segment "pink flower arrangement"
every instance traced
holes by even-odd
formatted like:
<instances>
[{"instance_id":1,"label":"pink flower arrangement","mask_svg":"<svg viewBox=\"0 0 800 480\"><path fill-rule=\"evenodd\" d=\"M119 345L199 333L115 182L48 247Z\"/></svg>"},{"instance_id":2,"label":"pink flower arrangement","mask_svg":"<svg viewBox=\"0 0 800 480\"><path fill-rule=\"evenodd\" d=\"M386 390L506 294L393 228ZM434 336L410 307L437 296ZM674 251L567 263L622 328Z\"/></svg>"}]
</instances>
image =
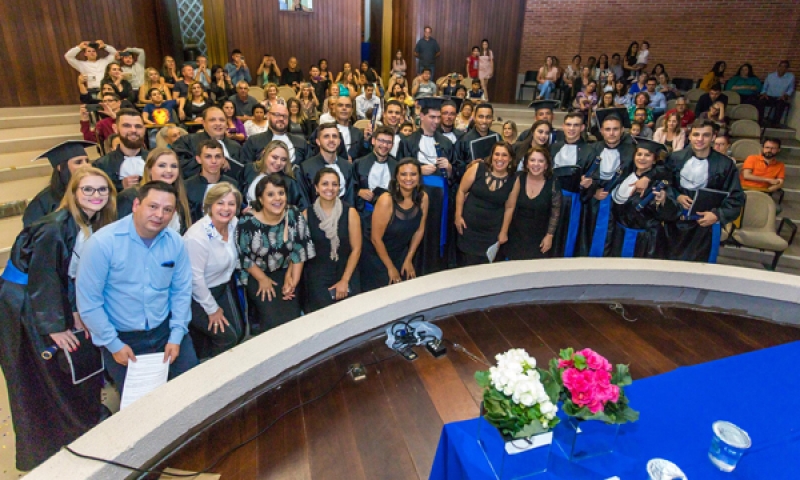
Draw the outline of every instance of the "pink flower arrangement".
<instances>
[{"instance_id":1,"label":"pink flower arrangement","mask_svg":"<svg viewBox=\"0 0 800 480\"><path fill-rule=\"evenodd\" d=\"M619 398L619 387L611 383L611 365L606 359L590 349L585 349L577 352L586 359L586 368L582 370L574 366L574 360L559 360L559 367L564 369L562 375L563 383L571 395L574 403L580 407L585 406L594 414L604 409L605 403L609 401L617 402Z\"/></svg>"}]
</instances>

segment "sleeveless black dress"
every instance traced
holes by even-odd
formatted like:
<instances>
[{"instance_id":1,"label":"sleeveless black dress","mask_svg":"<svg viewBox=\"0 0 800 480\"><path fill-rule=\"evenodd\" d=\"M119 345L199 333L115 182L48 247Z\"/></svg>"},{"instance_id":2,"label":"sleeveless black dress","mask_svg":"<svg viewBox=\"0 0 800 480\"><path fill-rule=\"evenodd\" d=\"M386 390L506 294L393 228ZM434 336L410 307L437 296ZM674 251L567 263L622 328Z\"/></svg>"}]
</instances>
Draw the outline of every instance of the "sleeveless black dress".
<instances>
[{"instance_id":1,"label":"sleeveless black dress","mask_svg":"<svg viewBox=\"0 0 800 480\"><path fill-rule=\"evenodd\" d=\"M497 242L500 231L502 227L505 205L514 185L514 176L510 174L503 178L495 177L482 162L478 165L475 180L464 203L462 215L466 224L463 234L457 236L457 246L462 258L466 257L470 260L460 261L458 265L488 263L486 252L489 247Z\"/></svg>"},{"instance_id":2,"label":"sleeveless black dress","mask_svg":"<svg viewBox=\"0 0 800 480\"><path fill-rule=\"evenodd\" d=\"M393 201L393 214L387 226L382 239L392 262L396 269L400 271L408 251L412 237L420 225L422 214L421 206L413 205L406 210ZM364 240L360 262L361 278L361 290L365 292L389 285L388 270L378 255L370 239L371 228L364 228Z\"/></svg>"},{"instance_id":3,"label":"sleeveless black dress","mask_svg":"<svg viewBox=\"0 0 800 480\"><path fill-rule=\"evenodd\" d=\"M527 172L522 172L519 177L520 189L512 221L509 228L508 241L504 248L505 255L510 260L519 260L545 258L551 257L553 250L543 254L540 248L541 242L550 229L555 230L560 213L561 193L556 184L556 179L552 177L545 182L540 193L534 198L529 197L526 190Z\"/></svg>"},{"instance_id":4,"label":"sleeveless black dress","mask_svg":"<svg viewBox=\"0 0 800 480\"><path fill-rule=\"evenodd\" d=\"M335 303L328 289L342 278L350 255L352 251L349 234L349 212L353 207L343 202L341 215L338 222L337 234L340 242L337 261L331 260L331 242L320 227L321 220L314 211L313 206L307 209L307 213L310 236L315 246L316 256L304 264L305 295L304 312L309 313ZM350 295L354 295L360 291L360 283L358 279L358 268L349 281Z\"/></svg>"}]
</instances>

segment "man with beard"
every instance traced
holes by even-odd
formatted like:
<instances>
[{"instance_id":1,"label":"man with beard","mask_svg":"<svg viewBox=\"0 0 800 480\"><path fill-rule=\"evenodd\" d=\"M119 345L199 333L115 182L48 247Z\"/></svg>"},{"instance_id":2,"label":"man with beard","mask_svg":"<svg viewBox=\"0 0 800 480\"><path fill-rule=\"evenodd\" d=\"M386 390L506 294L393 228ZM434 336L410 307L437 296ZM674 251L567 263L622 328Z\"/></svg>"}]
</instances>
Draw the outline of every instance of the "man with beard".
<instances>
[{"instance_id":1,"label":"man with beard","mask_svg":"<svg viewBox=\"0 0 800 480\"><path fill-rule=\"evenodd\" d=\"M49 185L37 194L28 204L23 215L23 226L27 227L58 208L73 173L79 168L91 165L84 148L97 145L87 141L70 140L49 149L36 158L47 158L53 168Z\"/></svg>"},{"instance_id":2,"label":"man with beard","mask_svg":"<svg viewBox=\"0 0 800 480\"><path fill-rule=\"evenodd\" d=\"M783 186L785 175L785 165L776 159L781 149L781 141L777 138L767 138L764 142L762 148L762 155L751 155L747 157L741 171L740 181L743 189L750 190L764 191L770 193L778 190Z\"/></svg>"},{"instance_id":3,"label":"man with beard","mask_svg":"<svg viewBox=\"0 0 800 480\"><path fill-rule=\"evenodd\" d=\"M102 96L102 112L106 115L98 121L92 129L89 114L85 105L81 105L80 110L80 128L85 141L102 143L114 133L114 127L117 113L121 107L121 100L115 93L104 93Z\"/></svg>"},{"instance_id":4,"label":"man with beard","mask_svg":"<svg viewBox=\"0 0 800 480\"><path fill-rule=\"evenodd\" d=\"M247 139L242 147L240 159L245 166L253 164L260 155L262 151L268 143L274 140L280 140L284 142L289 149L290 162L295 165L301 164L308 156L308 145L303 137L295 134L287 133L289 114L286 105L279 104L271 107L267 115L268 119L268 131L251 136Z\"/></svg>"},{"instance_id":5,"label":"man with beard","mask_svg":"<svg viewBox=\"0 0 800 480\"><path fill-rule=\"evenodd\" d=\"M145 79L145 54L144 50L140 48L129 47L117 54L121 65L121 71L125 74L129 75L129 81L134 92L134 98L138 98L138 92ZM134 61L134 55L136 55L136 59Z\"/></svg>"},{"instance_id":6,"label":"man with beard","mask_svg":"<svg viewBox=\"0 0 800 480\"><path fill-rule=\"evenodd\" d=\"M737 219L745 200L745 196L741 188L738 171L731 159L712 149L715 137L714 122L707 120L697 120L691 127L689 136L690 147L671 154L667 159L666 166L672 177L674 191L677 195L677 201L684 211L680 221L666 224L667 245L669 250L667 259L715 263L719 248L721 227ZM700 189L710 189L727 192L727 196L717 208L687 215Z\"/></svg>"},{"instance_id":7,"label":"man with beard","mask_svg":"<svg viewBox=\"0 0 800 480\"><path fill-rule=\"evenodd\" d=\"M457 98L457 102L451 98L442 102L440 132L455 145L458 141L466 132L455 128L455 121L459 107L463 100Z\"/></svg>"},{"instance_id":8,"label":"man with beard","mask_svg":"<svg viewBox=\"0 0 800 480\"><path fill-rule=\"evenodd\" d=\"M117 114L116 126L120 141L119 147L96 161L95 166L103 171L109 176L118 192L131 186L138 184L144 171L145 160L149 152L144 149L144 143L145 127L141 115L134 109L121 109Z\"/></svg>"},{"instance_id":9,"label":"man with beard","mask_svg":"<svg viewBox=\"0 0 800 480\"><path fill-rule=\"evenodd\" d=\"M473 158L471 145L473 141L481 139L488 136L494 137L497 142L502 141L502 137L490 129L493 122L493 108L491 104L487 103L481 103L476 106L474 116L473 128L463 135L455 145L455 177L459 182L468 165L476 160L484 160L481 158Z\"/></svg>"},{"instance_id":10,"label":"man with beard","mask_svg":"<svg viewBox=\"0 0 800 480\"><path fill-rule=\"evenodd\" d=\"M372 134L372 129L371 124L367 126L363 132L359 129L351 125L353 110L353 99L344 95L336 99L334 118L335 117L337 129L340 133L341 140L338 149L338 155L344 157L350 162L369 153L369 140ZM319 128L309 138L310 145L318 145L317 138ZM314 149L316 154L318 150Z\"/></svg>"},{"instance_id":11,"label":"man with beard","mask_svg":"<svg viewBox=\"0 0 800 480\"><path fill-rule=\"evenodd\" d=\"M401 137L399 130L404 120L404 107L398 100L391 100L386 103L384 115L383 116L383 125L391 129L393 136L393 144L390 153L396 159Z\"/></svg>"},{"instance_id":12,"label":"man with beard","mask_svg":"<svg viewBox=\"0 0 800 480\"><path fill-rule=\"evenodd\" d=\"M585 129L584 116L579 112L572 112L567 114L563 126L564 140L558 141L550 146L553 172L558 187L562 193L561 210L559 218L559 224L552 242L553 257L573 257L575 253L575 247L579 232L582 203L580 197L580 182L583 173L593 159L592 154L592 147L584 141L582 135ZM524 162L524 158L518 157L518 162Z\"/></svg>"},{"instance_id":13,"label":"man with beard","mask_svg":"<svg viewBox=\"0 0 800 480\"><path fill-rule=\"evenodd\" d=\"M225 162L222 146L217 140L207 139L199 143L199 152L195 161L201 166L201 171L185 181L186 192L192 223L196 222L204 216L203 209L204 200L209 189L220 182L227 182L234 186L238 185L237 180L222 174L222 168Z\"/></svg>"},{"instance_id":14,"label":"man with beard","mask_svg":"<svg viewBox=\"0 0 800 480\"><path fill-rule=\"evenodd\" d=\"M438 130L441 122L441 107L444 100L440 97L427 97L419 100L420 108L420 129L401 139L397 158L415 157L421 164L423 176L422 181L429 200L429 206L425 229L425 235L415 258L415 268L418 275L434 273L447 267L447 245L450 211L451 183L456 177L452 163L455 156L453 144Z\"/></svg>"},{"instance_id":15,"label":"man with beard","mask_svg":"<svg viewBox=\"0 0 800 480\"><path fill-rule=\"evenodd\" d=\"M216 140L222 147L225 159L225 164L222 172L238 181L242 178L243 165L240 161L241 146L236 142L226 137L227 124L224 112L219 107L210 107L204 111L202 119L203 131L181 137L171 146L178 156L181 163L182 174L185 179L200 172L201 168L195 159L199 155L201 142L210 139Z\"/></svg>"},{"instance_id":16,"label":"man with beard","mask_svg":"<svg viewBox=\"0 0 800 480\"><path fill-rule=\"evenodd\" d=\"M385 126L381 126L376 129L372 137L373 152L356 160L354 164L354 178L357 184L356 189L357 196L355 205L362 218L367 218L372 211L374 204L381 193L387 191L390 181L394 176L397 160L390 154L393 144L394 132L392 128Z\"/></svg>"},{"instance_id":17,"label":"man with beard","mask_svg":"<svg viewBox=\"0 0 800 480\"><path fill-rule=\"evenodd\" d=\"M554 114L554 109L558 107L559 102L554 100L540 100L530 103L529 108L534 108L535 114L534 122L541 120L545 120L553 126ZM553 130L551 134L550 145L558 141L563 141L564 136L562 131L558 130ZM533 133L530 128L520 134L517 140L517 143L527 140Z\"/></svg>"},{"instance_id":18,"label":"man with beard","mask_svg":"<svg viewBox=\"0 0 800 480\"><path fill-rule=\"evenodd\" d=\"M317 130L316 140L319 150L319 154L312 156L300 164L297 177L305 192L309 204L313 204L317 197L317 193L313 183L318 171L326 167L336 170L339 176L340 192L339 196L341 200L351 205L355 205L355 184L353 168L350 162L340 155L341 136L336 123L326 123L320 125Z\"/></svg>"}]
</instances>

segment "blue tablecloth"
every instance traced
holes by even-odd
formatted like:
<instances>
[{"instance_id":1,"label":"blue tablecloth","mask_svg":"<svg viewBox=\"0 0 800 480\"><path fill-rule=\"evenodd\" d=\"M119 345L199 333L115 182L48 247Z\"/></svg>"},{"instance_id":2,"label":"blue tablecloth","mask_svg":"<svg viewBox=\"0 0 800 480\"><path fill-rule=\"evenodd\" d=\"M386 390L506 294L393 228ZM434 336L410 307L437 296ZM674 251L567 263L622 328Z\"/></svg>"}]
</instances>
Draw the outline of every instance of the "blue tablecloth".
<instances>
[{"instance_id":1,"label":"blue tablecloth","mask_svg":"<svg viewBox=\"0 0 800 480\"><path fill-rule=\"evenodd\" d=\"M650 458L665 458L679 465L690 480L737 479L800 480L800 342L787 344L690 367L682 367L668 373L636 381L626 390L633 406L641 412L640 421L621 426L615 453L578 462L569 462L554 443L547 471L536 479L604 479L615 475L624 480L647 479L646 464ZM444 425L430 477L431 480L484 479L494 478L477 441L477 419ZM727 420L749 432L753 444L733 473L723 473L711 464L707 455L712 434L711 425L715 420Z\"/></svg>"}]
</instances>

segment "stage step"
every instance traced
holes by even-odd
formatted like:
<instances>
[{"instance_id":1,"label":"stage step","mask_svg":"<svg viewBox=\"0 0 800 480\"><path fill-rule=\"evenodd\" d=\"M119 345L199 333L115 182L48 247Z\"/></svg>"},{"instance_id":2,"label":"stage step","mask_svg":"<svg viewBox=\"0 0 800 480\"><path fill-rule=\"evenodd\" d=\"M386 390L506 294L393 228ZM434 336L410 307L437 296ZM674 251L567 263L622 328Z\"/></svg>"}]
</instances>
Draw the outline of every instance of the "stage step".
<instances>
[{"instance_id":1,"label":"stage step","mask_svg":"<svg viewBox=\"0 0 800 480\"><path fill-rule=\"evenodd\" d=\"M23 107L16 107L0 108L0 118L39 116L60 115L70 113L77 113L79 110L79 104L75 104L71 105L49 106Z\"/></svg>"},{"instance_id":2,"label":"stage step","mask_svg":"<svg viewBox=\"0 0 800 480\"><path fill-rule=\"evenodd\" d=\"M8 129L32 127L38 127L54 125L79 125L80 117L77 107L74 112L43 115L36 115L12 117L3 116L2 111L0 111L0 130Z\"/></svg>"}]
</instances>

